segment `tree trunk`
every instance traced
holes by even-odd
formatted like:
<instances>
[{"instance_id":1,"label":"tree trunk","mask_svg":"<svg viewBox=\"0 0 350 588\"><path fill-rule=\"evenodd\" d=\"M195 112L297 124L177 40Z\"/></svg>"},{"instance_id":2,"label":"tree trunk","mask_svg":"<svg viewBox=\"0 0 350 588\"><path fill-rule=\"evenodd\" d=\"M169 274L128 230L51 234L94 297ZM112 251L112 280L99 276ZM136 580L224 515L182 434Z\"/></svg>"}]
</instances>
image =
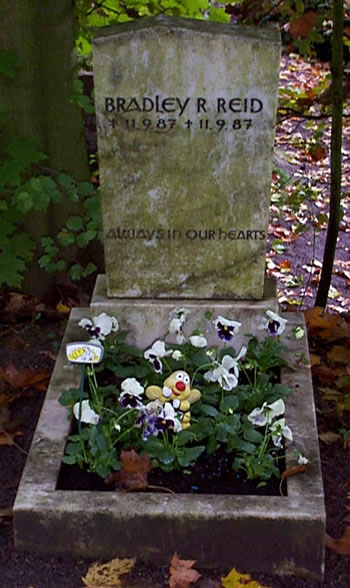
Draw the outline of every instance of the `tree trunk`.
<instances>
[{"instance_id":1,"label":"tree trunk","mask_svg":"<svg viewBox=\"0 0 350 588\"><path fill-rule=\"evenodd\" d=\"M76 68L74 61L74 23L73 4L71 0L1 0L0 13L2 34L0 49L11 49L20 61L20 69L11 80L2 76L0 91L1 110L9 113L10 121L2 134L3 145L15 134L34 138L49 158L44 164L53 169L70 174L77 180L87 179L89 175L87 156L81 110L78 106L68 102L73 93L72 84ZM45 235L55 236L69 214L78 213L78 206L63 195L60 204L51 207L47 214L36 214L31 216L26 229L36 240ZM26 277L23 289L35 294L42 292L47 288L50 281L49 276L36 265L32 266Z\"/></svg>"},{"instance_id":2,"label":"tree trunk","mask_svg":"<svg viewBox=\"0 0 350 588\"><path fill-rule=\"evenodd\" d=\"M325 307L327 303L328 294L331 283L340 219L341 209L341 179L342 175L341 162L342 134L343 104L343 39L344 13L343 0L334 0L333 5L333 32L332 55L332 65L331 69L332 77L332 123L331 146L331 174L330 207L329 219L320 281L316 297L315 305Z\"/></svg>"}]
</instances>

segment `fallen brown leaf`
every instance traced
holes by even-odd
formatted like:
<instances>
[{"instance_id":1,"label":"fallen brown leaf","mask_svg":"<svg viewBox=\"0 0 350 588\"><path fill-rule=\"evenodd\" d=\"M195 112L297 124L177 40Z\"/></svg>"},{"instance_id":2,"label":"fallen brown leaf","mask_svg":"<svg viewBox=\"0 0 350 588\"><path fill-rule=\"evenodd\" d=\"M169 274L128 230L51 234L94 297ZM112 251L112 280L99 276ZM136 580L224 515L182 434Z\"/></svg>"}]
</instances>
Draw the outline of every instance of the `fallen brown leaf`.
<instances>
[{"instance_id":1,"label":"fallen brown leaf","mask_svg":"<svg viewBox=\"0 0 350 588\"><path fill-rule=\"evenodd\" d=\"M339 554L344 555L350 555L350 526L346 526L343 536L339 539L335 539L330 536L327 533L325 537L325 542L326 546Z\"/></svg>"},{"instance_id":2,"label":"fallen brown leaf","mask_svg":"<svg viewBox=\"0 0 350 588\"><path fill-rule=\"evenodd\" d=\"M16 446L16 444L14 440L15 437L24 435L23 434L23 433L19 431L6 431L2 429L2 431L0 428L0 446L8 445L9 446Z\"/></svg>"},{"instance_id":3,"label":"fallen brown leaf","mask_svg":"<svg viewBox=\"0 0 350 588\"><path fill-rule=\"evenodd\" d=\"M170 565L170 569L169 588L189 588L190 584L192 584L198 580L202 576L195 570L191 568L195 564L195 560L180 560L176 552L172 558Z\"/></svg>"},{"instance_id":4,"label":"fallen brown leaf","mask_svg":"<svg viewBox=\"0 0 350 588\"><path fill-rule=\"evenodd\" d=\"M0 367L0 380L4 381L12 388L22 390L31 387L44 391L46 391L49 380L49 375L43 371L37 371L29 369L18 369L10 362L6 368Z\"/></svg>"},{"instance_id":5,"label":"fallen brown leaf","mask_svg":"<svg viewBox=\"0 0 350 588\"><path fill-rule=\"evenodd\" d=\"M115 490L126 491L142 490L148 487L147 473L152 469L151 460L147 454L140 456L133 450L122 451L120 455L120 459L122 466L120 471L111 474L105 478L105 483L109 485L113 483Z\"/></svg>"},{"instance_id":6,"label":"fallen brown leaf","mask_svg":"<svg viewBox=\"0 0 350 588\"><path fill-rule=\"evenodd\" d=\"M342 439L341 435L336 433L332 431L327 431L327 432L319 434L319 439L323 441L323 442L327 444L331 444L341 440Z\"/></svg>"},{"instance_id":7,"label":"fallen brown leaf","mask_svg":"<svg viewBox=\"0 0 350 588\"><path fill-rule=\"evenodd\" d=\"M327 353L327 358L330 363L333 364L337 363L346 364L346 365L350 363L350 349L340 345L333 345L331 350Z\"/></svg>"},{"instance_id":8,"label":"fallen brown leaf","mask_svg":"<svg viewBox=\"0 0 350 588\"><path fill-rule=\"evenodd\" d=\"M314 307L306 310L304 313L309 335L317 336L325 340L330 342L346 338L350 336L350 329L349 325L344 318L338 315L325 312L322 307Z\"/></svg>"},{"instance_id":9,"label":"fallen brown leaf","mask_svg":"<svg viewBox=\"0 0 350 588\"><path fill-rule=\"evenodd\" d=\"M325 385L327 386L332 385L340 377L346 374L346 370L345 366L341 365L331 368L324 365L317 365L312 368L312 372L313 376L317 377L321 385Z\"/></svg>"}]
</instances>

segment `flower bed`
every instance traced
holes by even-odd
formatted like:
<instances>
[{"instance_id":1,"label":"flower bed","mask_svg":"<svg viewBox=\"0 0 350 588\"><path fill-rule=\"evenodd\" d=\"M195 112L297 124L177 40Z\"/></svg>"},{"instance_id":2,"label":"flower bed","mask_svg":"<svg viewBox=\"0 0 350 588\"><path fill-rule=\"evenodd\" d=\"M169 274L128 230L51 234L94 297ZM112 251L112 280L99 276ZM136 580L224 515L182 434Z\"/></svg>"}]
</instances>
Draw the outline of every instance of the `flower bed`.
<instances>
[{"instance_id":1,"label":"flower bed","mask_svg":"<svg viewBox=\"0 0 350 588\"><path fill-rule=\"evenodd\" d=\"M281 338L287 321L271 311L262 316L258 333L250 338L248 344L237 351L234 345L235 337L242 326L240 322L220 316L214 317L207 314L199 328L190 334L186 334L186 322L189 312L185 307L170 312L168 331L163 339L155 341L151 347L144 351L125 343L126 333L119 328L118 320L103 313L91 319L82 319L79 324L91 336L88 344L78 343L73 355L67 355L71 360L86 363L87 386L68 390L61 395L60 402L69 407L76 420L76 430L69 436L63 461L67 465L76 466L96 474L118 489L131 491L159 487L177 491L202 491L196 477L187 487L184 482L169 486L169 480L157 471L180 472L182 480L193 479L199 469L202 477L208 463L212 465L207 475L220 477L213 466L216 456L224 466L225 479L222 493L244 493L244 484L252 494L252 481L257 489L265 486L273 478L279 480L285 455L283 440L293 440L292 432L285 419L285 400L290 390L279 381L279 369L286 365ZM95 367L90 345L105 353L102 362ZM309 461L297 449L291 452L302 470ZM217 345L208 345L206 332L214 329L217 335ZM148 475L152 468L152 478L159 484L152 484ZM300 328L294 334L297 338L303 334ZM172 337L176 342L167 342Z\"/></svg>"},{"instance_id":2,"label":"flower bed","mask_svg":"<svg viewBox=\"0 0 350 588\"><path fill-rule=\"evenodd\" d=\"M110 559L114 557L136 557L141 561L150 561L162 565L169 560L175 551L198 562L201 567L230 566L260 572L297 573L322 577L324 562L325 513L314 403L306 337L298 338L305 326L302 313L289 313L286 328L282 335L289 366L281 368L280 381L292 391L286 402L285 418L293 433L293 446L309 457L310 464L305 473L286 478L287 493L283 496L199 494L154 492L101 492L58 489L57 482L72 421L65 408L57 401L63 392L81 386L81 366L67 361L65 349L68 343L81 338L80 321L90 310L78 308L72 311L41 413L14 504L14 522L15 542L17 549L38 553L64 554L68 552L76 557ZM290 470L295 464L291 442L286 440L286 468ZM176 475L179 470L174 470L169 475ZM103 478L95 474L103 485ZM66 465L74 471L75 465Z\"/></svg>"}]
</instances>

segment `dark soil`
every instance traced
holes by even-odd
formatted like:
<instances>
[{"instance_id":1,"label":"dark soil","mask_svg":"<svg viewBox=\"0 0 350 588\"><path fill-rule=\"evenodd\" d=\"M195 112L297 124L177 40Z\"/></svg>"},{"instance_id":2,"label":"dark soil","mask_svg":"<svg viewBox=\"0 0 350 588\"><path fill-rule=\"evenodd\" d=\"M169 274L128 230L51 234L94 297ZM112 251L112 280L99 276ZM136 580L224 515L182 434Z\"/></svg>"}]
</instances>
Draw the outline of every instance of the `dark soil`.
<instances>
[{"instance_id":1,"label":"dark soil","mask_svg":"<svg viewBox=\"0 0 350 588\"><path fill-rule=\"evenodd\" d=\"M0 586L4 588L82 588L81 577L85 575L91 561L73 560L68 554L63 557L43 557L31 554L15 552L14 546L11 514L9 510L8 515L0 517ZM20 432L14 439L16 445L2 445L0 452L0 509L10 509L13 503L21 474L44 396L43 392L30 388L21 392L5 387L0 393L10 395L8 422L4 422L4 416L1 412L3 429ZM64 330L64 322L35 325L18 325L4 328L0 335L2 344L1 365L6 366L11 362L19 369L52 370L54 363L53 358ZM321 454L327 513L327 532L334 537L340 537L343 533L348 514L348 496L350 489L350 468L349 451L339 442L328 445L321 443ZM324 584L311 580L255 574L254 579L271 588L349 588L350 556L339 555L327 549L326 554L326 571ZM129 577L129 588L158 588L168 585L168 567L159 568L137 564ZM218 579L229 572L229 568L210 571L203 570L204 577ZM323 430L327 420L319 412L320 426ZM187 554L182 553L179 545L179 556L185 558ZM315 340L313 346L315 352L319 343ZM243 573L250 570L238 570ZM318 398L316 386L316 402Z\"/></svg>"},{"instance_id":2,"label":"dark soil","mask_svg":"<svg viewBox=\"0 0 350 588\"><path fill-rule=\"evenodd\" d=\"M263 495L279 495L279 480L272 478L265 486L258 488L256 482L248 480L242 475L233 473L231 468L232 458L222 448L211 455L200 456L194 465L185 472L177 470L170 472L165 472L158 468L151 470L148 475L149 490L154 491L168 489L177 493L210 494ZM75 490L112 491L114 487L106 484L102 478L96 474L83 471L78 467L62 464L57 484L57 489L64 490Z\"/></svg>"}]
</instances>

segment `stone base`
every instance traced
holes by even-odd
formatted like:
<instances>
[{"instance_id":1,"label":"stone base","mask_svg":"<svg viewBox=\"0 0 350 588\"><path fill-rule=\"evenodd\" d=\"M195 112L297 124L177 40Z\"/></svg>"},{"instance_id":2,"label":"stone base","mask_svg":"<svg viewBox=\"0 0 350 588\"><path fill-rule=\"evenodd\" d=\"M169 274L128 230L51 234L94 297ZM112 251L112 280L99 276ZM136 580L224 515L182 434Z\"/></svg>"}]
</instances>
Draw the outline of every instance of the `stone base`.
<instances>
[{"instance_id":1,"label":"stone base","mask_svg":"<svg viewBox=\"0 0 350 588\"><path fill-rule=\"evenodd\" d=\"M209 310L215 317L221 315L227 318L240 321L243 328L235 338L235 343L238 349L248 339L250 334L258 332L257 327L266 311L271 310L278 313L277 292L276 281L272 278L265 279L263 300L253 301L221 300L189 299L185 300L173 299L145 299L107 298L106 275L98 275L96 282L90 306L92 316L103 312L116 317L128 333L127 342L131 345L135 345L143 349L150 347L156 339L165 339L169 322L169 313L172 309L182 307L188 308L192 312L186 321L186 334L192 334L193 330L201 327L210 345L217 344L217 333L208 334L208 322L204 314ZM167 342L175 342L175 337L167 336Z\"/></svg>"},{"instance_id":2,"label":"stone base","mask_svg":"<svg viewBox=\"0 0 350 588\"><path fill-rule=\"evenodd\" d=\"M287 479L287 497L212 495L141 493L128 493L55 490L70 424L66 409L57 402L63 390L79 386L81 373L79 365L67 363L64 349L67 342L81 339L80 319L88 314L88 309L73 309L24 470L14 506L15 542L17 549L46 554L63 554L68 552L77 557L91 558L136 557L141 560L167 566L175 550L183 558L196 560L199 567L234 567L243 571L288 574L299 574L322 579L324 567L325 511L310 367L301 362L300 357L308 358L307 338L296 341L291 332L296 325L305 328L302 314L289 313L286 340L288 361L297 369L283 369L281 380L294 391L287 401L286 419L294 434L293 446L309 458L311 463L306 473ZM287 468L291 463L287 457Z\"/></svg>"}]
</instances>

